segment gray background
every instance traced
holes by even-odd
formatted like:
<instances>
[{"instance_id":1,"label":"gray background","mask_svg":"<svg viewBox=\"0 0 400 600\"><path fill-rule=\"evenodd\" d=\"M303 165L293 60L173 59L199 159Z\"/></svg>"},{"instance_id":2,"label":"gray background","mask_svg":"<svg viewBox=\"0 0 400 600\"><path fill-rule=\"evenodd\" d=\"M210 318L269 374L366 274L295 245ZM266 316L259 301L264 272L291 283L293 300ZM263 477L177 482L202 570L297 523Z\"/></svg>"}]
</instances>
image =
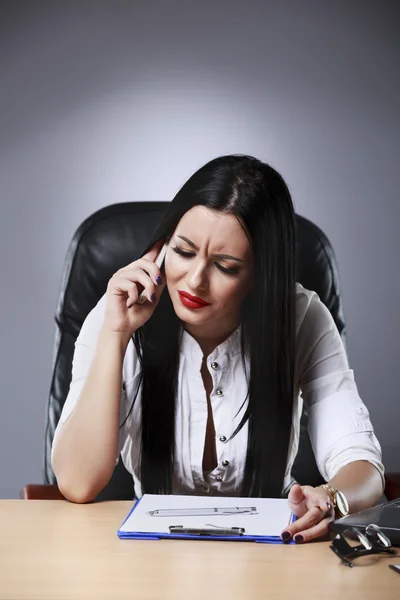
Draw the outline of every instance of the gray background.
<instances>
[{"instance_id":1,"label":"gray background","mask_svg":"<svg viewBox=\"0 0 400 600\"><path fill-rule=\"evenodd\" d=\"M399 35L399 3L387 1L227 1L70 1L2 2L0 16L0 118L1 244L0 497L15 497L25 482L42 482L42 457L46 403L50 383L54 326L53 320L65 252L76 227L96 209L115 202L171 199L190 174L209 159L224 153L250 153L273 164L288 181L298 212L316 222L330 237L338 257L348 329L348 350L361 395L368 406L383 449L386 468L400 470L398 351L400 288L398 279L399 239Z\"/></svg>"}]
</instances>

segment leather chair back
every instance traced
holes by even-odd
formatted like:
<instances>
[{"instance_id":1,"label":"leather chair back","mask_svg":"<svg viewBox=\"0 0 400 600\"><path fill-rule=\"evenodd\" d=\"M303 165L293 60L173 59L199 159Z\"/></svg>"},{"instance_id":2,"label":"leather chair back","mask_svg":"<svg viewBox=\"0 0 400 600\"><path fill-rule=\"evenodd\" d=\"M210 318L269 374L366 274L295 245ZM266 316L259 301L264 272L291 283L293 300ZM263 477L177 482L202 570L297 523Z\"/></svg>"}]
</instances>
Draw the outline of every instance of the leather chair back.
<instances>
[{"instance_id":1,"label":"leather chair back","mask_svg":"<svg viewBox=\"0 0 400 600\"><path fill-rule=\"evenodd\" d=\"M115 271L136 259L145 248L162 214L166 209L168 202L131 202L111 205L97 211L83 222L73 236L66 256L58 305L55 317L56 325L52 380L49 397L45 441L44 472L46 483L57 483L50 462L51 447L55 429L68 393L71 376L71 369L75 342L86 316L105 292L109 280ZM298 234L298 271L297 280L305 287L316 292L330 311L343 339L345 330L337 267L333 249L325 234L315 225L301 216L297 216ZM307 431L307 415L304 411L301 422L300 446L293 470L294 477L302 484L317 485L323 481L317 468ZM109 483L96 500L130 500L135 496L132 479L120 460Z\"/></svg>"}]
</instances>

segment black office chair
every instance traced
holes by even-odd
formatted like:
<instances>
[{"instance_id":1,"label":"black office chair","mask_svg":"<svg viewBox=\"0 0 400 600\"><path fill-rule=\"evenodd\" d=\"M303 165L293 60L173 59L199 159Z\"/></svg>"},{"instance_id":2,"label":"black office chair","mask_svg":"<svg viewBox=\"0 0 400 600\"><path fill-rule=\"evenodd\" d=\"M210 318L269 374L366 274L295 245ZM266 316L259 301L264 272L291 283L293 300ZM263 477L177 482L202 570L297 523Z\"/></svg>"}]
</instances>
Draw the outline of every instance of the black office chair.
<instances>
[{"instance_id":1,"label":"black office chair","mask_svg":"<svg viewBox=\"0 0 400 600\"><path fill-rule=\"evenodd\" d=\"M146 246L157 223L167 206L168 202L131 202L112 205L99 210L83 222L74 235L68 250L62 279L61 290L56 315L56 329L53 372L49 399L45 441L44 474L47 486L25 486L21 495L25 498L62 498L56 486L56 480L51 467L50 456L54 432L69 390L74 344L84 320L106 290L107 284L113 273L138 257ZM298 269L297 280L305 287L316 292L330 311L341 335L344 339L345 329L337 266L332 246L324 233L315 225L301 216L297 216L298 234ZM318 485L323 481L316 465L307 430L307 413L302 414L299 451L293 467L293 475L301 484ZM96 500L130 500L135 496L132 478L120 460L109 483L99 495Z\"/></svg>"}]
</instances>

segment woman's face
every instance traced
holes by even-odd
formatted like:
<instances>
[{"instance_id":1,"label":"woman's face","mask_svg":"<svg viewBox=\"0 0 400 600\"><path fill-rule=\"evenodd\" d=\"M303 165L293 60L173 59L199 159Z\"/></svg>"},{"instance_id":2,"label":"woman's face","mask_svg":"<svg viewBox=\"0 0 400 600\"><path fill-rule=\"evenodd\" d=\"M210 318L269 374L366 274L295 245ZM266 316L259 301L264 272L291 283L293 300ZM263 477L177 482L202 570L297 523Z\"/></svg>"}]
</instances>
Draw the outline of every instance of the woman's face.
<instances>
[{"instance_id":1,"label":"woman's face","mask_svg":"<svg viewBox=\"0 0 400 600\"><path fill-rule=\"evenodd\" d=\"M168 290L176 313L179 319L188 325L187 329L193 333L218 336L222 332L235 328L240 323L240 311L241 305L252 284L252 253L250 243L244 230L235 216L208 209L202 206L195 206L183 216L171 238L165 262L165 271Z\"/></svg>"}]
</instances>

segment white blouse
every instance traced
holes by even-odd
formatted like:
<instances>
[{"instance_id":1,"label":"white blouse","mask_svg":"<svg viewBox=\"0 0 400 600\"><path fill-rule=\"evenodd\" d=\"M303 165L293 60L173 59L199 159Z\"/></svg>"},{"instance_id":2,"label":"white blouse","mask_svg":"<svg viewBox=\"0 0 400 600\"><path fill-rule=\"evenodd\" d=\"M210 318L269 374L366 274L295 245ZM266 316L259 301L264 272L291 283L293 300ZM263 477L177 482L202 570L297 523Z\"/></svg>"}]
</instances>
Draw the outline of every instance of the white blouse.
<instances>
[{"instance_id":1,"label":"white blouse","mask_svg":"<svg viewBox=\"0 0 400 600\"><path fill-rule=\"evenodd\" d=\"M324 479L328 481L343 467L352 461L365 460L374 464L383 478L384 472L380 445L374 433L367 408L359 397L353 374L349 367L343 344L331 314L316 294L297 284L296 352L296 370L292 425L287 464L282 494L286 495L294 481L291 470L298 450L301 414L303 401L309 409L309 433L317 464ZM176 446L172 494L240 495L246 457L248 427L247 423L233 439L229 439L239 423L246 409L247 383L242 362L239 327L227 340L217 347L207 359L207 366L212 378L213 386L210 398L216 435L217 467L204 477L202 468L208 412L206 394L200 371L203 357L200 347L191 335L184 330L180 350L175 441ZM70 388L53 440L54 448L59 430L72 412L77 402L94 355L97 338L103 322L105 299L104 295L95 308L89 313L76 340ZM119 450L125 467L132 474L137 498L142 495L139 466L141 431L141 403L139 390L132 412L120 430ZM140 365L132 339L128 345L123 364L123 381L121 393L120 424L124 421L131 407L139 380Z\"/></svg>"}]
</instances>

